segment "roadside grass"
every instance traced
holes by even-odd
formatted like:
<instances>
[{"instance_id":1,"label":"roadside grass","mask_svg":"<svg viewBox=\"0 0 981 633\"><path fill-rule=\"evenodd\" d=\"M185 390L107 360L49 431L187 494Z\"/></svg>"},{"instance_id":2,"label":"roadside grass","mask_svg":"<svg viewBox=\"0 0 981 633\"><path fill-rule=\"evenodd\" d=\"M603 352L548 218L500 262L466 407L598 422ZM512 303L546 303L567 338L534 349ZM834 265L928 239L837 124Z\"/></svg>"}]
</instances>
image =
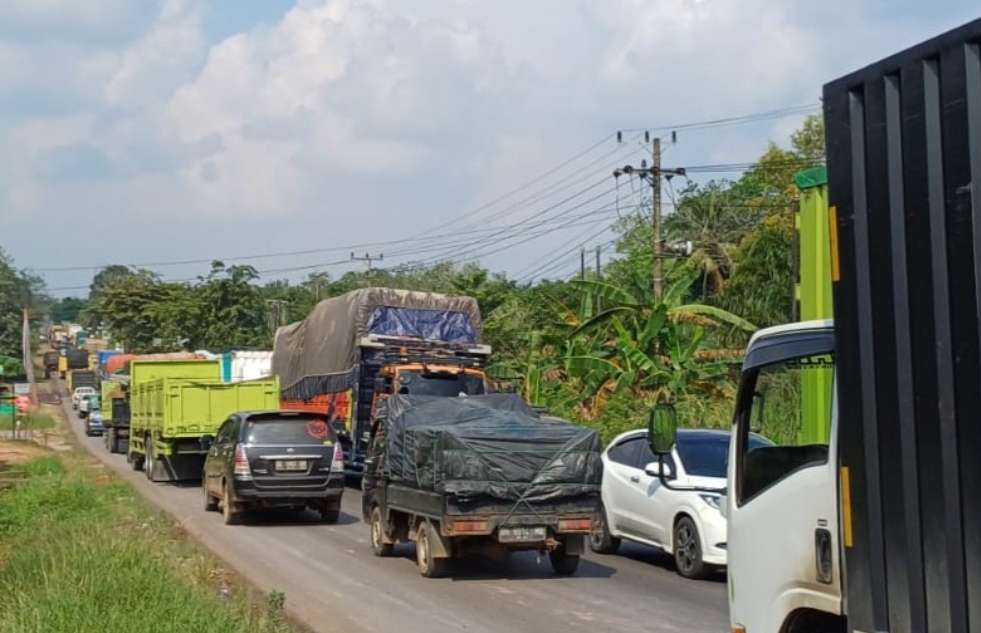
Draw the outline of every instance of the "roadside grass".
<instances>
[{"instance_id":1,"label":"roadside grass","mask_svg":"<svg viewBox=\"0 0 981 633\"><path fill-rule=\"evenodd\" d=\"M5 472L19 476L16 483L0 491L0 633L122 633L143 632L288 633L297 631L283 616L284 595L275 591L264 600L216 563L213 557L182 534L169 518L147 506L128 485L118 480L94 462L75 453L43 456L8 468Z\"/></svg>"}]
</instances>

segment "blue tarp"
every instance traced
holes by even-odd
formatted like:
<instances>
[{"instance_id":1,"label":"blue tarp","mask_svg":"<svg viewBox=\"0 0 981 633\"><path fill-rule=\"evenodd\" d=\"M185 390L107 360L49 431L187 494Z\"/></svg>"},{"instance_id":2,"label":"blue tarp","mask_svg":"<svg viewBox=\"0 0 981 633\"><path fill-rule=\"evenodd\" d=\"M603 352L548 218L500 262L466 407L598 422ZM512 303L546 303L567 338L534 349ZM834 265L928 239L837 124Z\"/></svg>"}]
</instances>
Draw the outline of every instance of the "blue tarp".
<instances>
[{"instance_id":1,"label":"blue tarp","mask_svg":"<svg viewBox=\"0 0 981 633\"><path fill-rule=\"evenodd\" d=\"M379 306L372 312L367 325L368 331L375 335L409 337L463 344L475 344L477 340L474 330L467 315L461 312L453 311L418 309L384 306Z\"/></svg>"}]
</instances>

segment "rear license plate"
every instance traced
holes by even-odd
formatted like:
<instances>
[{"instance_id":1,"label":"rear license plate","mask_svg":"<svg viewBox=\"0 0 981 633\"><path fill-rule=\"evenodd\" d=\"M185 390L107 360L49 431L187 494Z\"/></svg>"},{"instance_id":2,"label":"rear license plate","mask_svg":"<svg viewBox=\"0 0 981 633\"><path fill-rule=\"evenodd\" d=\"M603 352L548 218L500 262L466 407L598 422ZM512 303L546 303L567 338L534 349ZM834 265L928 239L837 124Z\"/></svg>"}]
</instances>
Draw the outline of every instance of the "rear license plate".
<instances>
[{"instance_id":1,"label":"rear license plate","mask_svg":"<svg viewBox=\"0 0 981 633\"><path fill-rule=\"evenodd\" d=\"M545 527L506 527L498 529L498 541L504 543L533 542L544 541L547 535Z\"/></svg>"},{"instance_id":2,"label":"rear license plate","mask_svg":"<svg viewBox=\"0 0 981 633\"><path fill-rule=\"evenodd\" d=\"M307 463L303 460L277 460L275 463L275 470L281 472L286 472L305 471L307 468Z\"/></svg>"}]
</instances>

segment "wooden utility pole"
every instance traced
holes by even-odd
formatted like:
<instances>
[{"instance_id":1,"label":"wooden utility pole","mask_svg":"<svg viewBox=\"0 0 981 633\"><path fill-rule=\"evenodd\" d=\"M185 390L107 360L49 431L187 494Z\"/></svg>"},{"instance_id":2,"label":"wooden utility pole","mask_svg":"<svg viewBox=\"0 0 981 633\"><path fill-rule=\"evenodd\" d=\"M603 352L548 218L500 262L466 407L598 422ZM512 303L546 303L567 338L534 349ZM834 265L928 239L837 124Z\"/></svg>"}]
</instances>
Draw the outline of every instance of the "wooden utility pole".
<instances>
[{"instance_id":1,"label":"wooden utility pole","mask_svg":"<svg viewBox=\"0 0 981 633\"><path fill-rule=\"evenodd\" d=\"M661 150L659 137L654 137L652 144L652 160L650 181L652 192L652 289L655 300L660 299L663 293L663 243L661 236Z\"/></svg>"}]
</instances>

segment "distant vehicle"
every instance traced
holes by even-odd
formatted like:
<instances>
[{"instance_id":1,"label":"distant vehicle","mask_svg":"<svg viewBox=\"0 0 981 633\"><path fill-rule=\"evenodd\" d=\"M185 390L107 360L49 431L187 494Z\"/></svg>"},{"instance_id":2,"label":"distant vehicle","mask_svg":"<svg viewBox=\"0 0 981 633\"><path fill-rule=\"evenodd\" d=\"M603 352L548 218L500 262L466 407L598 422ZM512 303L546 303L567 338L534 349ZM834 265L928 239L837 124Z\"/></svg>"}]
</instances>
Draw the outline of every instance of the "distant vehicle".
<instances>
[{"instance_id":1,"label":"distant vehicle","mask_svg":"<svg viewBox=\"0 0 981 633\"><path fill-rule=\"evenodd\" d=\"M683 429L678 431L676 446L664 461L664 478L680 487L698 486L701 490L671 490L660 484L658 459L649 446L647 430L630 431L615 438L603 455L602 507L594 521L590 542L591 549L596 553L611 554L616 553L622 538L659 547L674 557L677 573L688 578L702 578L727 563L726 521L720 510L720 499L725 490L730 435L729 431ZM749 442L757 446L773 446L771 441L751 434Z\"/></svg>"},{"instance_id":2,"label":"distant vehicle","mask_svg":"<svg viewBox=\"0 0 981 633\"><path fill-rule=\"evenodd\" d=\"M239 522L242 513L250 509L297 508L312 508L320 513L322 521L333 524L338 520L345 480L342 448L325 415L308 412L273 410L234 413L221 425L211 443L202 474L202 486L205 509L209 511L217 510L220 503L226 525Z\"/></svg>"},{"instance_id":3,"label":"distant vehicle","mask_svg":"<svg viewBox=\"0 0 981 633\"><path fill-rule=\"evenodd\" d=\"M100 436L103 434L104 430L101 411L96 409L89 414L85 421L85 431L87 436Z\"/></svg>"},{"instance_id":4,"label":"distant vehicle","mask_svg":"<svg viewBox=\"0 0 981 633\"><path fill-rule=\"evenodd\" d=\"M75 389L72 393L71 399L72 401L72 408L78 411L80 404L81 398L86 395L92 395L96 393L95 388L90 386L83 386Z\"/></svg>"},{"instance_id":5,"label":"distant vehicle","mask_svg":"<svg viewBox=\"0 0 981 633\"><path fill-rule=\"evenodd\" d=\"M48 351L43 354L43 362L45 378L49 378L54 373L58 371L58 367L60 354L58 351Z\"/></svg>"},{"instance_id":6,"label":"distant vehicle","mask_svg":"<svg viewBox=\"0 0 981 633\"><path fill-rule=\"evenodd\" d=\"M83 394L79 401L78 411L81 418L86 418L94 410L99 410L101 407L101 399L100 394L96 393L91 394Z\"/></svg>"}]
</instances>

